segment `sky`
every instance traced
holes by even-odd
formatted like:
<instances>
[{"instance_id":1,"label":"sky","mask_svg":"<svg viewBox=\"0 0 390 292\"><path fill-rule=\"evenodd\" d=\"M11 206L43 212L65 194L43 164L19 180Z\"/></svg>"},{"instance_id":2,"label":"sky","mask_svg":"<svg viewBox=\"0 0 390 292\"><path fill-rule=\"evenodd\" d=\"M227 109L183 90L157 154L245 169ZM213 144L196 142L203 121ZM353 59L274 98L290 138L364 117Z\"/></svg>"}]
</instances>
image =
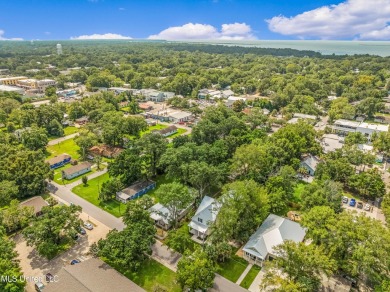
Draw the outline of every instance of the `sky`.
<instances>
[{"instance_id":1,"label":"sky","mask_svg":"<svg viewBox=\"0 0 390 292\"><path fill-rule=\"evenodd\" d=\"M79 39L152 39L178 40L191 39L250 40L293 40L297 39L312 40L390 40L390 0L277 0L0 0L0 40L56 40Z\"/></svg>"}]
</instances>

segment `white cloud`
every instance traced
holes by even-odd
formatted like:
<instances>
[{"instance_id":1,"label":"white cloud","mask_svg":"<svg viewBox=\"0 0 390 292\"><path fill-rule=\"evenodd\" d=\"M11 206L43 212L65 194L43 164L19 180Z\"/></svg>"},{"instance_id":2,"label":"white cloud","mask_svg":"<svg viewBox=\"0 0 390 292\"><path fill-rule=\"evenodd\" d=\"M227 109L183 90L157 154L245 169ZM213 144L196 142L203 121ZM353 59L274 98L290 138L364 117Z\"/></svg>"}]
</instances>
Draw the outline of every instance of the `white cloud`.
<instances>
[{"instance_id":1,"label":"white cloud","mask_svg":"<svg viewBox=\"0 0 390 292\"><path fill-rule=\"evenodd\" d=\"M24 39L21 38L5 38L3 35L5 34L4 30L0 30L0 40L9 40L20 41Z\"/></svg>"},{"instance_id":2,"label":"white cloud","mask_svg":"<svg viewBox=\"0 0 390 292\"><path fill-rule=\"evenodd\" d=\"M75 40L94 40L113 39L132 39L131 37L125 36L119 34L111 33L107 33L105 34L101 34L83 35L75 37L71 37L70 39Z\"/></svg>"},{"instance_id":3,"label":"white cloud","mask_svg":"<svg viewBox=\"0 0 390 292\"><path fill-rule=\"evenodd\" d=\"M361 39L390 39L389 35L390 9L390 0L349 0L336 5L325 6L312 10L308 11L292 17L276 16L268 20L268 26L271 31L285 35L292 35L303 39L308 38L331 39L348 39L352 38Z\"/></svg>"},{"instance_id":4,"label":"white cloud","mask_svg":"<svg viewBox=\"0 0 390 292\"><path fill-rule=\"evenodd\" d=\"M120 7L119 10L121 11L125 11L126 9L122 7Z\"/></svg>"},{"instance_id":5,"label":"white cloud","mask_svg":"<svg viewBox=\"0 0 390 292\"><path fill-rule=\"evenodd\" d=\"M223 24L220 31L214 26L207 24L192 23L188 23L181 26L174 27L170 27L166 29L155 35L152 35L147 38L152 39L178 40L193 39L231 39L236 40L253 39L257 38L253 34L250 26L244 23Z\"/></svg>"}]
</instances>

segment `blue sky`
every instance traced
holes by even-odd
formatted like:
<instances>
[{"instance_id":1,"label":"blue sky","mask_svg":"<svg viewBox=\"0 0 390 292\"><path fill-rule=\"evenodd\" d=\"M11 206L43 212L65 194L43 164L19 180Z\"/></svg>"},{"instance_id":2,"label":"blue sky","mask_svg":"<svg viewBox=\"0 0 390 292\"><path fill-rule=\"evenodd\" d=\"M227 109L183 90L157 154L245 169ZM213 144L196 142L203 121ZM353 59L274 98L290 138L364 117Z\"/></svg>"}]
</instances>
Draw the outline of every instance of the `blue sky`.
<instances>
[{"instance_id":1,"label":"blue sky","mask_svg":"<svg viewBox=\"0 0 390 292\"><path fill-rule=\"evenodd\" d=\"M172 0L35 0L2 0L0 18L0 39L22 38L26 40L41 39L102 38L140 38L175 39L335 39L390 40L390 0L350 0L340 1L319 0L313 1L293 0L189 0L185 1Z\"/></svg>"}]
</instances>

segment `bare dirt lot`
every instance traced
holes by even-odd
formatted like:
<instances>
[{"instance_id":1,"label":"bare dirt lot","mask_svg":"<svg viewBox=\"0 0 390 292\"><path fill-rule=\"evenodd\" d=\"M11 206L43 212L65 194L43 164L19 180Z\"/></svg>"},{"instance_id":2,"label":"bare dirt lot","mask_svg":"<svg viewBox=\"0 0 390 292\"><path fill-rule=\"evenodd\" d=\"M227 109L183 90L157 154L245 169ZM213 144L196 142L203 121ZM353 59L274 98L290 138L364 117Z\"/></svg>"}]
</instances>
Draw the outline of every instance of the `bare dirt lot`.
<instances>
[{"instance_id":1,"label":"bare dirt lot","mask_svg":"<svg viewBox=\"0 0 390 292\"><path fill-rule=\"evenodd\" d=\"M72 248L54 258L50 261L38 255L34 248L27 246L26 242L21 234L16 235L14 238L16 245L16 250L18 253L22 270L25 277L42 277L43 280L46 273L51 273L54 277L62 267L69 264L74 259L78 259L82 260L88 258L87 253L91 244L106 236L109 230L109 228L83 212L79 217L84 221L89 220L94 226L94 230L86 230L86 235L80 235L80 238ZM32 281L27 283L26 291L35 291L34 286L35 283ZM42 284L46 284L44 280Z\"/></svg>"}]
</instances>

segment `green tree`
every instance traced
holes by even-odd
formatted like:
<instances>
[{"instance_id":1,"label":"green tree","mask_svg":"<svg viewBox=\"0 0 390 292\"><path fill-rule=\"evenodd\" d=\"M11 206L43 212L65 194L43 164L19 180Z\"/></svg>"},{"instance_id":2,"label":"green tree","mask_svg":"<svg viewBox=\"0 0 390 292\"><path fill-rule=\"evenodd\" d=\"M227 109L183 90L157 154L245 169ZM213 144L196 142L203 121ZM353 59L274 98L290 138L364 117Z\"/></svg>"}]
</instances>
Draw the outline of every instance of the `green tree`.
<instances>
[{"instance_id":1,"label":"green tree","mask_svg":"<svg viewBox=\"0 0 390 292\"><path fill-rule=\"evenodd\" d=\"M74 139L77 146L79 146L80 150L79 150L81 157L82 160L85 160L88 152L88 149L97 144L97 137L94 133L85 131L83 131Z\"/></svg>"},{"instance_id":2,"label":"green tree","mask_svg":"<svg viewBox=\"0 0 390 292\"><path fill-rule=\"evenodd\" d=\"M123 216L123 221L126 225L130 227L134 224L144 222L145 224L151 222L150 214L147 210L153 205L153 201L151 197L145 195L140 198L136 200L131 200L127 203L126 208L126 210Z\"/></svg>"},{"instance_id":3,"label":"green tree","mask_svg":"<svg viewBox=\"0 0 390 292\"><path fill-rule=\"evenodd\" d=\"M265 218L267 217L269 208L266 190L251 179L244 181L238 181L228 184L223 187L222 195L218 200L218 216L212 227L213 232L210 237L212 242L221 241L227 241L234 239L240 242L245 242Z\"/></svg>"},{"instance_id":4,"label":"green tree","mask_svg":"<svg viewBox=\"0 0 390 292\"><path fill-rule=\"evenodd\" d=\"M168 209L169 213L170 213L168 218L166 218L169 223L175 228L177 228L180 217L181 212L190 206L194 200L194 196L192 191L187 187L177 182L172 183L164 184L159 187L155 194L159 198L159 202Z\"/></svg>"},{"instance_id":5,"label":"green tree","mask_svg":"<svg viewBox=\"0 0 390 292\"><path fill-rule=\"evenodd\" d=\"M87 186L88 182L88 177L85 175L83 175L81 179L82 179L82 182L84 186Z\"/></svg>"},{"instance_id":6,"label":"green tree","mask_svg":"<svg viewBox=\"0 0 390 292\"><path fill-rule=\"evenodd\" d=\"M122 184L126 186L130 185L136 181L141 178L142 162L142 157L140 157L140 154L137 149L127 149L122 152L116 157L114 161L109 164L108 169L110 176L114 177L118 177Z\"/></svg>"},{"instance_id":7,"label":"green tree","mask_svg":"<svg viewBox=\"0 0 390 292\"><path fill-rule=\"evenodd\" d=\"M64 131L62 126L60 122L59 121L54 119L50 122L47 130L48 130L49 135L53 136L60 137L64 136Z\"/></svg>"},{"instance_id":8,"label":"green tree","mask_svg":"<svg viewBox=\"0 0 390 292\"><path fill-rule=\"evenodd\" d=\"M3 180L5 181L0 181L0 206L4 207L4 206L8 205L11 201L13 199L17 198L19 192L18 187L15 182L16 181L11 181Z\"/></svg>"},{"instance_id":9,"label":"green tree","mask_svg":"<svg viewBox=\"0 0 390 292\"><path fill-rule=\"evenodd\" d=\"M72 238L77 233L81 223L79 216L81 211L81 207L75 205L69 206L62 205L64 206L52 207L44 207L42 210L43 215L35 218L30 226L26 227L23 231L23 234L26 239L29 246L34 246L39 254L48 258L52 258L59 250L61 243Z\"/></svg>"},{"instance_id":10,"label":"green tree","mask_svg":"<svg viewBox=\"0 0 390 292\"><path fill-rule=\"evenodd\" d=\"M98 155L94 157L94 163L96 164L97 170L101 170L102 157L99 155Z\"/></svg>"},{"instance_id":11,"label":"green tree","mask_svg":"<svg viewBox=\"0 0 390 292\"><path fill-rule=\"evenodd\" d=\"M103 202L111 200L115 197L117 192L118 192L124 188L124 186L119 179L114 177L114 178L108 180L104 182L103 183L99 193L99 200L103 201Z\"/></svg>"},{"instance_id":12,"label":"green tree","mask_svg":"<svg viewBox=\"0 0 390 292\"><path fill-rule=\"evenodd\" d=\"M167 239L165 240L165 244L174 250L182 254L188 249L193 251L194 246L194 242L192 241L191 236L187 229L188 228L179 228L179 229L169 232Z\"/></svg>"},{"instance_id":13,"label":"green tree","mask_svg":"<svg viewBox=\"0 0 390 292\"><path fill-rule=\"evenodd\" d=\"M277 286L272 291L317 291L320 286L321 278L323 274L330 276L336 269L336 265L335 261L328 257L321 249L314 245L307 245L304 243L297 243L290 241L285 241L284 243L276 247L275 248L275 253L280 255L271 262L267 262L268 268L263 280L262 287L263 288L271 286ZM295 287L300 287L296 290L286 290L286 287L292 286Z\"/></svg>"},{"instance_id":14,"label":"green tree","mask_svg":"<svg viewBox=\"0 0 390 292\"><path fill-rule=\"evenodd\" d=\"M216 271L214 263L210 260L205 252L199 249L197 249L194 253L187 251L183 256L178 263L177 279L182 288L191 291L206 290L212 287L214 282L215 272Z\"/></svg>"},{"instance_id":15,"label":"green tree","mask_svg":"<svg viewBox=\"0 0 390 292\"><path fill-rule=\"evenodd\" d=\"M352 175L349 179L348 186L362 196L373 200L374 199L384 196L386 191L385 187L385 183L384 183L381 175L379 169L374 168L362 173Z\"/></svg>"},{"instance_id":16,"label":"green tree","mask_svg":"<svg viewBox=\"0 0 390 292\"><path fill-rule=\"evenodd\" d=\"M132 271L137 270L152 252L151 248L153 243L155 242L154 236L155 232L155 228L152 222L148 222L142 221L125 228L123 231L111 230L105 239L100 239L97 244L98 248L98 255L107 259L111 263L115 265L124 267Z\"/></svg>"},{"instance_id":17,"label":"green tree","mask_svg":"<svg viewBox=\"0 0 390 292\"><path fill-rule=\"evenodd\" d=\"M313 183L306 185L302 193L302 206L304 210L308 210L316 206L328 206L338 213L342 211L341 202L343 194L342 184L330 180L322 181L317 181L316 179Z\"/></svg>"},{"instance_id":18,"label":"green tree","mask_svg":"<svg viewBox=\"0 0 390 292\"><path fill-rule=\"evenodd\" d=\"M143 158L146 162L150 170L149 171L150 176L154 177L157 173L157 167L160 161L162 155L163 155L167 148L168 143L166 138L159 134L155 133L149 133L144 135L143 135L139 141L140 146L144 155Z\"/></svg>"},{"instance_id":19,"label":"green tree","mask_svg":"<svg viewBox=\"0 0 390 292\"><path fill-rule=\"evenodd\" d=\"M47 133L45 129L39 128L37 126L33 126L33 127L29 129L22 132L21 137L21 141L23 145L27 148L31 150L38 150L42 149L47 145L48 141Z\"/></svg>"},{"instance_id":20,"label":"green tree","mask_svg":"<svg viewBox=\"0 0 390 292\"><path fill-rule=\"evenodd\" d=\"M0 290L6 292L23 292L26 282L21 280L22 276L22 272L17 258L18 254L14 249L15 245L14 241L8 239L5 233L3 228L0 228L0 263L1 261L0 270L0 275L7 276L11 279L15 278L15 281L0 281Z\"/></svg>"},{"instance_id":21,"label":"green tree","mask_svg":"<svg viewBox=\"0 0 390 292\"><path fill-rule=\"evenodd\" d=\"M19 201L15 199L10 202L9 207L1 211L1 225L5 227L7 232L12 232L18 230L27 226L34 215L34 210L30 207L23 207L19 205Z\"/></svg>"}]
</instances>

